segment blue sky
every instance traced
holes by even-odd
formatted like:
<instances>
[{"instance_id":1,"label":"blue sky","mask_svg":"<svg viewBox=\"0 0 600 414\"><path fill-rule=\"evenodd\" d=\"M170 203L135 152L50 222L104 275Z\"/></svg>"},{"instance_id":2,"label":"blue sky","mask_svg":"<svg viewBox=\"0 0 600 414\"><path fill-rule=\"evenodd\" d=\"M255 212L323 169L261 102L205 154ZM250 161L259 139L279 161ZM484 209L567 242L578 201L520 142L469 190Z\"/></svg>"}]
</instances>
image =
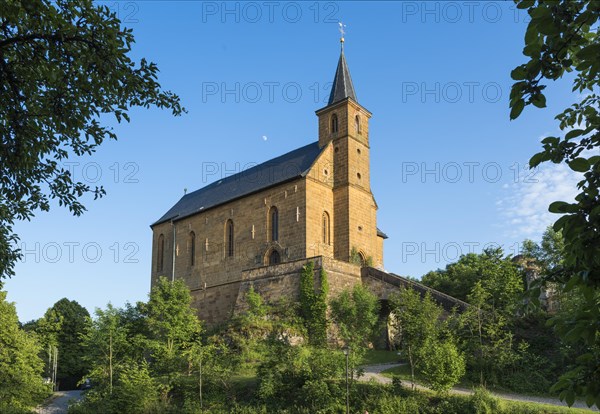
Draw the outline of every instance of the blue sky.
<instances>
[{"instance_id":1,"label":"blue sky","mask_svg":"<svg viewBox=\"0 0 600 414\"><path fill-rule=\"evenodd\" d=\"M325 105L339 55L338 20L346 25L345 52L359 102L374 114L370 122L371 186L379 206L378 225L389 237L385 245L385 268L395 273L419 277L471 251L479 252L487 245L500 245L515 255L523 238L537 239L553 218L547 211L548 202L572 197L576 177L561 165L527 171L527 159L540 149L540 137L558 133L554 116L575 99L567 80L547 87L548 109L527 108L518 121L509 122L510 71L524 60L521 53L527 16L510 2L262 2L124 1L103 3L116 11L135 36L134 57L145 57L159 65L161 85L179 94L189 113L178 118L157 109L133 110L130 124L114 125L120 140L105 143L93 157L69 160L76 179L105 186L108 194L98 202L87 199L88 212L78 219L58 207L16 226L26 258L16 266L16 276L5 284L9 300L16 302L21 321L38 318L61 297L76 300L92 312L94 308L146 299L150 284L151 224L183 195L213 181L317 140L317 118L313 112Z\"/></svg>"}]
</instances>

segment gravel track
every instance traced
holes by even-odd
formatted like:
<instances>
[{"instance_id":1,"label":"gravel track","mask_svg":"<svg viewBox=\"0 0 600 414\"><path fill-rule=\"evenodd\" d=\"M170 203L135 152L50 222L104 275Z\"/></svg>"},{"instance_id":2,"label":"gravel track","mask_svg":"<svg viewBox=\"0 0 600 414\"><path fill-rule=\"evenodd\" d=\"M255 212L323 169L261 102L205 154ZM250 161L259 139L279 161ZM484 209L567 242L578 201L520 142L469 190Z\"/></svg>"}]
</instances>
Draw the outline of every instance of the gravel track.
<instances>
[{"instance_id":1,"label":"gravel track","mask_svg":"<svg viewBox=\"0 0 600 414\"><path fill-rule=\"evenodd\" d=\"M524 402L532 402L567 407L566 403L561 401L557 398L532 396L509 393L504 393L492 392L492 395L502 399ZM364 375L359 379L362 381L368 381L372 379L380 383L388 384L392 382L391 378L381 375L382 371L399 366L404 364L380 364L378 365L371 365L362 367L364 370ZM449 392L456 394L469 395L473 394L473 390L459 387L455 387ZM572 407L577 408L587 409L591 412L599 412L597 408L590 409L583 401L576 401ZM402 380L402 384L407 388L413 385L411 381L406 380ZM416 389L425 390L429 389L419 384L414 384Z\"/></svg>"}]
</instances>

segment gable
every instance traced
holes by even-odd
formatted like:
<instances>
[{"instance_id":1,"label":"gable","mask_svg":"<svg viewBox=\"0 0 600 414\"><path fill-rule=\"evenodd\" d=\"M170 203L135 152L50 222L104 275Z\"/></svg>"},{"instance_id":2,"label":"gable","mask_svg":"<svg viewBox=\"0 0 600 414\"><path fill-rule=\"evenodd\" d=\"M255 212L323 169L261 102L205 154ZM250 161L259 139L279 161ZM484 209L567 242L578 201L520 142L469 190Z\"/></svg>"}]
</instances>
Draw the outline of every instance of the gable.
<instances>
[{"instance_id":1,"label":"gable","mask_svg":"<svg viewBox=\"0 0 600 414\"><path fill-rule=\"evenodd\" d=\"M178 220L189 216L274 186L306 175L321 152L317 141L310 144L231 176L219 180L207 186L183 196L179 201L150 227L172 220Z\"/></svg>"}]
</instances>

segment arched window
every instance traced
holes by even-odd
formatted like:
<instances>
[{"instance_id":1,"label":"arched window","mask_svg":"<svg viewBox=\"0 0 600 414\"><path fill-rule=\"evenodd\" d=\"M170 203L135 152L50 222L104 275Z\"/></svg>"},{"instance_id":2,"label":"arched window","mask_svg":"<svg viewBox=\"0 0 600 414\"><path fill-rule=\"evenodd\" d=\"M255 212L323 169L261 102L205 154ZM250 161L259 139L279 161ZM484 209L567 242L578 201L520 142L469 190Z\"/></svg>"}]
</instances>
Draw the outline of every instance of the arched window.
<instances>
[{"instance_id":1,"label":"arched window","mask_svg":"<svg viewBox=\"0 0 600 414\"><path fill-rule=\"evenodd\" d=\"M355 127L357 134L361 134L361 128L360 119L359 115L356 115L355 118Z\"/></svg>"},{"instance_id":2,"label":"arched window","mask_svg":"<svg viewBox=\"0 0 600 414\"><path fill-rule=\"evenodd\" d=\"M367 266L367 260L364 253L363 252L359 252L358 255L359 255L360 263L362 267Z\"/></svg>"},{"instance_id":3,"label":"arched window","mask_svg":"<svg viewBox=\"0 0 600 414\"><path fill-rule=\"evenodd\" d=\"M269 256L269 265L275 265L281 263L281 260L279 252L277 250L273 250Z\"/></svg>"},{"instance_id":4,"label":"arched window","mask_svg":"<svg viewBox=\"0 0 600 414\"><path fill-rule=\"evenodd\" d=\"M192 230L189 234L188 241L188 245L190 254L190 258L189 262L190 266L194 266L195 264L195 250L196 238L195 234Z\"/></svg>"},{"instance_id":5,"label":"arched window","mask_svg":"<svg viewBox=\"0 0 600 414\"><path fill-rule=\"evenodd\" d=\"M331 132L333 133L337 133L338 131L338 118L336 114L334 113L331 117Z\"/></svg>"},{"instance_id":6,"label":"arched window","mask_svg":"<svg viewBox=\"0 0 600 414\"><path fill-rule=\"evenodd\" d=\"M323 212L322 223L322 239L324 244L330 245L331 240L330 237L330 218L327 212Z\"/></svg>"},{"instance_id":7,"label":"arched window","mask_svg":"<svg viewBox=\"0 0 600 414\"><path fill-rule=\"evenodd\" d=\"M270 240L271 241L278 241L278 209L274 206L270 208L269 217Z\"/></svg>"},{"instance_id":8,"label":"arched window","mask_svg":"<svg viewBox=\"0 0 600 414\"><path fill-rule=\"evenodd\" d=\"M234 255L234 225L232 220L228 220L226 224L226 244L227 248L226 252L228 257L233 257Z\"/></svg>"},{"instance_id":9,"label":"arched window","mask_svg":"<svg viewBox=\"0 0 600 414\"><path fill-rule=\"evenodd\" d=\"M157 272L161 272L163 271L164 263L164 235L160 234L158 239L157 260Z\"/></svg>"}]
</instances>

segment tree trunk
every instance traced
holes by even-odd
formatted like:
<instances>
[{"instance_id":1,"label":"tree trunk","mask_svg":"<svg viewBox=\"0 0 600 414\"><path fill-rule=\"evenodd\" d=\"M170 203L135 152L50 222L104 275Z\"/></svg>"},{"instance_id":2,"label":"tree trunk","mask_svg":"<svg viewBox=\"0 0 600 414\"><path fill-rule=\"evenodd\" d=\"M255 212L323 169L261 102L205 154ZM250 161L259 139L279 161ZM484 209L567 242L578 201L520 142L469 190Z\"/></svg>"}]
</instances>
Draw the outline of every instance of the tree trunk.
<instances>
[{"instance_id":1,"label":"tree trunk","mask_svg":"<svg viewBox=\"0 0 600 414\"><path fill-rule=\"evenodd\" d=\"M113 386L113 372L112 357L113 359L112 352L113 352L112 345L112 331L109 335L109 393L112 394Z\"/></svg>"},{"instance_id":2,"label":"tree trunk","mask_svg":"<svg viewBox=\"0 0 600 414\"><path fill-rule=\"evenodd\" d=\"M412 388L414 391L415 387L415 381L414 364L411 345L410 347L409 345L408 348L409 363L411 371Z\"/></svg>"},{"instance_id":3,"label":"tree trunk","mask_svg":"<svg viewBox=\"0 0 600 414\"><path fill-rule=\"evenodd\" d=\"M202 358L200 358L199 363L199 392L200 408L201 410L203 409L203 405L202 386Z\"/></svg>"},{"instance_id":4,"label":"tree trunk","mask_svg":"<svg viewBox=\"0 0 600 414\"><path fill-rule=\"evenodd\" d=\"M483 349L482 330L481 309L478 309L478 325L479 341L480 347L479 351L480 363L480 384L481 386L485 386L484 382L483 367Z\"/></svg>"}]
</instances>

